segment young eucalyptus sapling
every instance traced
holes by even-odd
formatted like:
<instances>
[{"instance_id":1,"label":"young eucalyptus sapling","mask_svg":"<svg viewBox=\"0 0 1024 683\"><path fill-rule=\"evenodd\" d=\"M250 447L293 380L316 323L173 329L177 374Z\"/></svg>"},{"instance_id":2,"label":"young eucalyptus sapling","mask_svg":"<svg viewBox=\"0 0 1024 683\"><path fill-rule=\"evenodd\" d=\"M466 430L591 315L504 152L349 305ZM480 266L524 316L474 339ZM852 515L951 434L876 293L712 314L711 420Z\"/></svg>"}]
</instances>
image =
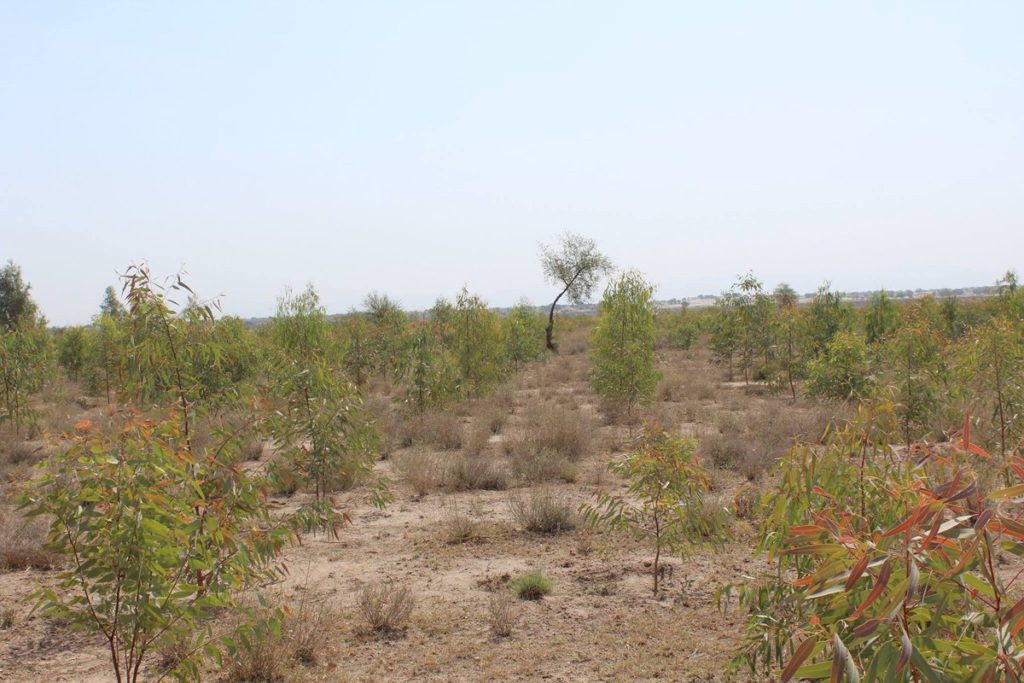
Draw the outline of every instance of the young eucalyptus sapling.
<instances>
[{"instance_id":1,"label":"young eucalyptus sapling","mask_svg":"<svg viewBox=\"0 0 1024 683\"><path fill-rule=\"evenodd\" d=\"M710 486L710 478L700 464L695 441L663 430L659 425L652 423L645 426L633 451L610 466L611 470L624 477L628 483L627 495L598 494L596 504L580 506L585 522L591 525L623 530L650 541L654 547L652 574L654 595L658 594L663 552L687 554L691 548L719 540L725 531L721 517L704 515L704 496Z\"/></svg>"}]
</instances>

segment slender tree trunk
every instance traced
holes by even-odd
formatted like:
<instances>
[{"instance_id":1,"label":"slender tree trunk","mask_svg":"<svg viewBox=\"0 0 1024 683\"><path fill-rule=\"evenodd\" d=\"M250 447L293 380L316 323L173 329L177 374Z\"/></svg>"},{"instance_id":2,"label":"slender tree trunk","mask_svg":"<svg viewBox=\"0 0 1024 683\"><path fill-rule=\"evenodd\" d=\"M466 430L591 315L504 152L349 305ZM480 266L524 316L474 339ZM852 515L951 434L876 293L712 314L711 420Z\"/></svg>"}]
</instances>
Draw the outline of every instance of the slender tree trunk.
<instances>
[{"instance_id":1,"label":"slender tree trunk","mask_svg":"<svg viewBox=\"0 0 1024 683\"><path fill-rule=\"evenodd\" d=\"M661 535L659 514L656 511L654 516L656 543L656 551L653 563L653 569L654 597L657 597L659 586L659 568L661 548Z\"/></svg>"},{"instance_id":2,"label":"slender tree trunk","mask_svg":"<svg viewBox=\"0 0 1024 683\"><path fill-rule=\"evenodd\" d=\"M547 349L554 353L558 354L558 348L553 339L554 316L556 306L561 297L564 295L568 288L568 287L560 292L551 305L549 311L548 323L545 329L546 341L546 345Z\"/></svg>"},{"instance_id":3,"label":"slender tree trunk","mask_svg":"<svg viewBox=\"0 0 1024 683\"><path fill-rule=\"evenodd\" d=\"M789 328L787 338L787 372L788 380L791 391L792 399L796 401L796 394L793 376L793 337L791 328Z\"/></svg>"},{"instance_id":4,"label":"slender tree trunk","mask_svg":"<svg viewBox=\"0 0 1024 683\"><path fill-rule=\"evenodd\" d=\"M582 270L578 270L569 281L564 288L556 297L550 307L548 322L547 326L545 330L546 336L546 345L548 349L554 353L558 354L558 348L553 339L554 316L557 303L568 291L582 273Z\"/></svg>"}]
</instances>

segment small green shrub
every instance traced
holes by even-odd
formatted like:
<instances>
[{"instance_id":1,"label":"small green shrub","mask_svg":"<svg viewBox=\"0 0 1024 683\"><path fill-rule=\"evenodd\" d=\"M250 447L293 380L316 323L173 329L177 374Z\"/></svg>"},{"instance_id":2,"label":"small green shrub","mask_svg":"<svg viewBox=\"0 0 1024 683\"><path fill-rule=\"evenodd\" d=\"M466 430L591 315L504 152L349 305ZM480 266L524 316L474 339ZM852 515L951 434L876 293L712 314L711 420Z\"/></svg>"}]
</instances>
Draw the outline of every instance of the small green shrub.
<instances>
[{"instance_id":1,"label":"small green shrub","mask_svg":"<svg viewBox=\"0 0 1024 683\"><path fill-rule=\"evenodd\" d=\"M526 573L520 576L513 581L511 585L512 590L520 600L539 600L553 592L554 586L552 581L541 571L535 570Z\"/></svg>"}]
</instances>

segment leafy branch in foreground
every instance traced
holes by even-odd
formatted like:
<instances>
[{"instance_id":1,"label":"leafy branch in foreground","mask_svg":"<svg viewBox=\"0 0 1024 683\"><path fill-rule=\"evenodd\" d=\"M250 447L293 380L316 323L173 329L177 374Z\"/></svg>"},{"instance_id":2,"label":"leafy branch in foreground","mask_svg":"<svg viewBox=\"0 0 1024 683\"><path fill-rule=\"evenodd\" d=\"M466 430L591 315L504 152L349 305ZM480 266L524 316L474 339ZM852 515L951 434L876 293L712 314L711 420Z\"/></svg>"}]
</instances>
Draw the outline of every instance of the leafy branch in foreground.
<instances>
[{"instance_id":1,"label":"leafy branch in foreground","mask_svg":"<svg viewBox=\"0 0 1024 683\"><path fill-rule=\"evenodd\" d=\"M778 489L766 498L767 517L762 530L761 547L777 565L777 573L741 588L740 602L750 610L744 647L735 665L778 675L781 680L829 678L833 681L1017 681L1024 677L1024 601L1019 584L1020 573L1000 569L1002 555L1024 556L1024 514L1018 500L1024 493L1024 459L1011 457L1007 469L1015 484L985 494L976 473L991 462L987 453L971 441L968 421L958 443L897 448L889 445L898 427L897 407L886 401L864 408L852 426L834 433L823 451L799 447L783 461Z\"/></svg>"}]
</instances>

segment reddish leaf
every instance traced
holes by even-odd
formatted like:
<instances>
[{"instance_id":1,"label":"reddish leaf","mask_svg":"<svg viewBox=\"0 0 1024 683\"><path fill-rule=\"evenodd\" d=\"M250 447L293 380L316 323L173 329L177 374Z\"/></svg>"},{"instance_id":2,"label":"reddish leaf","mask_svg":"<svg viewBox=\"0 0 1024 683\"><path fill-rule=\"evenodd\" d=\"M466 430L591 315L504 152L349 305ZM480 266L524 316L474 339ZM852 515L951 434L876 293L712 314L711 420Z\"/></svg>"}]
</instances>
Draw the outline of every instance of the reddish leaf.
<instances>
[{"instance_id":1,"label":"reddish leaf","mask_svg":"<svg viewBox=\"0 0 1024 683\"><path fill-rule=\"evenodd\" d=\"M1018 601L1005 613L1001 619L1001 623L1005 624L1024 611L1024 597Z\"/></svg>"},{"instance_id":2,"label":"reddish leaf","mask_svg":"<svg viewBox=\"0 0 1024 683\"><path fill-rule=\"evenodd\" d=\"M783 670L781 676L781 683L787 683L803 663L812 653L817 642L815 636L810 636L801 643L796 649L792 657Z\"/></svg>"},{"instance_id":3,"label":"reddish leaf","mask_svg":"<svg viewBox=\"0 0 1024 683\"><path fill-rule=\"evenodd\" d=\"M870 619L857 626L853 631L854 636L858 638L867 636L874 632L883 621L879 619Z\"/></svg>"},{"instance_id":4,"label":"reddish leaf","mask_svg":"<svg viewBox=\"0 0 1024 683\"><path fill-rule=\"evenodd\" d=\"M856 583L867 567L869 562L870 557L866 554L856 562L851 570L851 573L844 586L844 590L850 590Z\"/></svg>"},{"instance_id":5,"label":"reddish leaf","mask_svg":"<svg viewBox=\"0 0 1024 683\"><path fill-rule=\"evenodd\" d=\"M1011 637L1016 635L1024 626L1024 618L1020 618L1016 623L1010 630Z\"/></svg>"},{"instance_id":6,"label":"reddish leaf","mask_svg":"<svg viewBox=\"0 0 1024 683\"><path fill-rule=\"evenodd\" d=\"M973 494L977 489L977 482L972 482L972 483L959 492L953 496L947 499L947 502L953 502L969 496Z\"/></svg>"},{"instance_id":7,"label":"reddish leaf","mask_svg":"<svg viewBox=\"0 0 1024 683\"><path fill-rule=\"evenodd\" d=\"M992 509L985 509L978 516L974 525L974 530L979 531L985 527L991 519L993 515Z\"/></svg>"},{"instance_id":8,"label":"reddish leaf","mask_svg":"<svg viewBox=\"0 0 1024 683\"><path fill-rule=\"evenodd\" d=\"M889 560L885 561L880 570L874 586L866 598L848 618L851 621L858 619L882 594L887 584L891 574L891 565Z\"/></svg>"},{"instance_id":9,"label":"reddish leaf","mask_svg":"<svg viewBox=\"0 0 1024 683\"><path fill-rule=\"evenodd\" d=\"M991 459L993 457L986 450L976 444L968 444L967 450L987 459Z\"/></svg>"},{"instance_id":10,"label":"reddish leaf","mask_svg":"<svg viewBox=\"0 0 1024 683\"><path fill-rule=\"evenodd\" d=\"M895 527L883 534L884 537L892 536L906 531L913 527L921 518L927 509L927 505L923 505L910 514L901 522Z\"/></svg>"}]
</instances>

